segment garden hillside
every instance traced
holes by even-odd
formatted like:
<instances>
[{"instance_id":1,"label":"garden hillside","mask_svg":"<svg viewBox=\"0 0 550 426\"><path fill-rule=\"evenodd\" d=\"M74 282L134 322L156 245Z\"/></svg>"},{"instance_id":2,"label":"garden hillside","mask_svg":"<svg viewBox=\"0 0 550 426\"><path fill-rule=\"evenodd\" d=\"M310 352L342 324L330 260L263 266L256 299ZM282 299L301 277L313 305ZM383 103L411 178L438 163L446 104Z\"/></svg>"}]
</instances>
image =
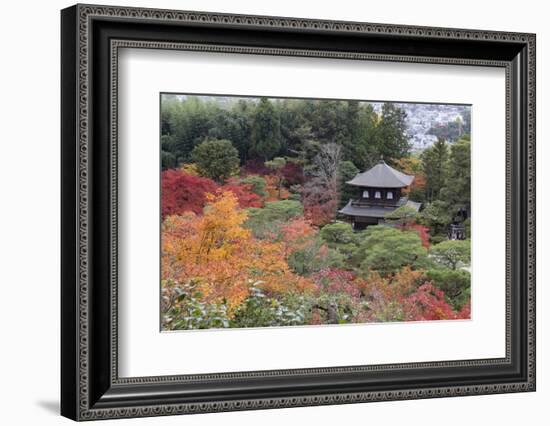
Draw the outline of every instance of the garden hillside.
<instances>
[{"instance_id":1,"label":"garden hillside","mask_svg":"<svg viewBox=\"0 0 550 426\"><path fill-rule=\"evenodd\" d=\"M334 324L374 322L466 319L470 317L470 139L464 131L450 142L442 138L422 151L411 151L405 112L389 102L377 109L367 102L253 98L222 98L163 95L161 111L162 170L161 175L162 254L161 265L162 326L164 330ZM404 206L392 211L378 224L357 232L337 211L357 194L346 182L376 164L382 158L394 168L416 178L404 191L409 200L423 204L419 212ZM449 239L450 226L462 226L466 239ZM448 124L456 134L456 122Z\"/></svg>"}]
</instances>

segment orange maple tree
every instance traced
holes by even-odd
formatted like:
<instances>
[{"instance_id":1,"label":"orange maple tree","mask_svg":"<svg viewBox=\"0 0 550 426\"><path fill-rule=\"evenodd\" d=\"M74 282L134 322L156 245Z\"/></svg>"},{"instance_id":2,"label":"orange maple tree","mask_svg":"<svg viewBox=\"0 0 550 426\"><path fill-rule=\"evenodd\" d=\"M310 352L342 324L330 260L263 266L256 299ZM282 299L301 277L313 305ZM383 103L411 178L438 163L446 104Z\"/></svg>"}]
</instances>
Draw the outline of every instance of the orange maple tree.
<instances>
[{"instance_id":1,"label":"orange maple tree","mask_svg":"<svg viewBox=\"0 0 550 426\"><path fill-rule=\"evenodd\" d=\"M248 217L246 211L239 208L237 198L231 191L215 195L207 194L208 203L201 217L190 212L179 216L170 216L164 221L162 231L162 278L182 283L193 282L201 293L203 301L209 303L226 303L230 317L239 305L248 297L251 286L257 284L269 292L276 293L292 291L303 292L313 285L310 281L291 272L285 259L283 243L255 239L249 230L242 226Z\"/></svg>"},{"instance_id":2,"label":"orange maple tree","mask_svg":"<svg viewBox=\"0 0 550 426\"><path fill-rule=\"evenodd\" d=\"M420 159L413 157L406 157L396 160L396 165L399 170L406 174L413 175L415 176L415 178L410 186L403 189L404 194L408 194L412 190L421 190L425 188L426 184L426 177L423 171L422 166Z\"/></svg>"}]
</instances>

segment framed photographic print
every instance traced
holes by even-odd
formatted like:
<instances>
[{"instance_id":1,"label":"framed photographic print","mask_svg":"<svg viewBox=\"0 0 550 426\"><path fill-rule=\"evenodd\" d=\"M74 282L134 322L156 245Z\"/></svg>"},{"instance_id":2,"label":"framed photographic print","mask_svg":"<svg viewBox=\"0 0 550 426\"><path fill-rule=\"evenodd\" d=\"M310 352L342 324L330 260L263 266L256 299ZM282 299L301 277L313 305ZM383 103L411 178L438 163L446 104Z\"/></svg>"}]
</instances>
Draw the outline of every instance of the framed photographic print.
<instances>
[{"instance_id":1,"label":"framed photographic print","mask_svg":"<svg viewBox=\"0 0 550 426\"><path fill-rule=\"evenodd\" d=\"M62 10L62 361L61 414L75 420L132 417L528 391L535 391L535 36L531 34L84 5Z\"/></svg>"}]
</instances>

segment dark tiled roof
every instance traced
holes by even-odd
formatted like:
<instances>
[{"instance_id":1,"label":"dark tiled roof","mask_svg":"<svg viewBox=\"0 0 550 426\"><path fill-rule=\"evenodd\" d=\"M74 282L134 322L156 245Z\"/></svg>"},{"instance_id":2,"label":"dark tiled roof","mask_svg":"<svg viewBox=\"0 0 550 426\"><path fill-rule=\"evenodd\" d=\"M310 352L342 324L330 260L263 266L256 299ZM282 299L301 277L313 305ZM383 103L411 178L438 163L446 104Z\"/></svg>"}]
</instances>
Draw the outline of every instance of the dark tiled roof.
<instances>
[{"instance_id":1,"label":"dark tiled roof","mask_svg":"<svg viewBox=\"0 0 550 426\"><path fill-rule=\"evenodd\" d=\"M402 197L398 202L397 206L387 206L389 207L382 206L370 205L360 206L352 205L352 200L350 200L346 206L339 210L339 213L349 216L383 218L389 213L404 205L414 208L417 212L420 209L421 203L414 202L409 200L405 197Z\"/></svg>"},{"instance_id":2,"label":"dark tiled roof","mask_svg":"<svg viewBox=\"0 0 550 426\"><path fill-rule=\"evenodd\" d=\"M351 185L369 187L392 188L402 188L410 185L414 179L414 176L405 174L389 166L383 161L381 160L378 164L367 171L363 173L360 173L351 180L346 183Z\"/></svg>"}]
</instances>

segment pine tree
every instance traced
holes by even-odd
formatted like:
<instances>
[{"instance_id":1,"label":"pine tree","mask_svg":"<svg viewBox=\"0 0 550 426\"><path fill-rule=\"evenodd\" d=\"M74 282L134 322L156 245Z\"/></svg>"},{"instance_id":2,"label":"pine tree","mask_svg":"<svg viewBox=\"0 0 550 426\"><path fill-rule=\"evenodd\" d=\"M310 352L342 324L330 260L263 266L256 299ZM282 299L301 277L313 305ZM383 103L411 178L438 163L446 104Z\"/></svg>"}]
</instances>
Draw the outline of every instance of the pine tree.
<instances>
[{"instance_id":1,"label":"pine tree","mask_svg":"<svg viewBox=\"0 0 550 426\"><path fill-rule=\"evenodd\" d=\"M406 112L394 104L390 103L385 103L382 108L380 120L377 130L377 146L379 156L385 160L388 164L393 165L395 160L408 156L410 151L410 146L406 131Z\"/></svg>"},{"instance_id":2,"label":"pine tree","mask_svg":"<svg viewBox=\"0 0 550 426\"><path fill-rule=\"evenodd\" d=\"M253 117L251 137L252 141L251 151L251 155L257 158L261 158L265 161L269 160L275 156L279 151L281 147L281 137L280 120L271 101L266 98L261 98Z\"/></svg>"},{"instance_id":3,"label":"pine tree","mask_svg":"<svg viewBox=\"0 0 550 426\"><path fill-rule=\"evenodd\" d=\"M449 164L449 152L447 144L443 139L438 139L438 141L431 147L425 150L421 156L423 170L426 177L426 184L425 188L426 194L426 199L431 202L440 199L441 191L447 184Z\"/></svg>"},{"instance_id":4,"label":"pine tree","mask_svg":"<svg viewBox=\"0 0 550 426\"><path fill-rule=\"evenodd\" d=\"M470 206L470 188L471 184L470 149L470 141L466 139L462 139L451 145L448 181L446 188L442 191L442 195L446 198L454 210L465 209L469 212Z\"/></svg>"}]
</instances>

